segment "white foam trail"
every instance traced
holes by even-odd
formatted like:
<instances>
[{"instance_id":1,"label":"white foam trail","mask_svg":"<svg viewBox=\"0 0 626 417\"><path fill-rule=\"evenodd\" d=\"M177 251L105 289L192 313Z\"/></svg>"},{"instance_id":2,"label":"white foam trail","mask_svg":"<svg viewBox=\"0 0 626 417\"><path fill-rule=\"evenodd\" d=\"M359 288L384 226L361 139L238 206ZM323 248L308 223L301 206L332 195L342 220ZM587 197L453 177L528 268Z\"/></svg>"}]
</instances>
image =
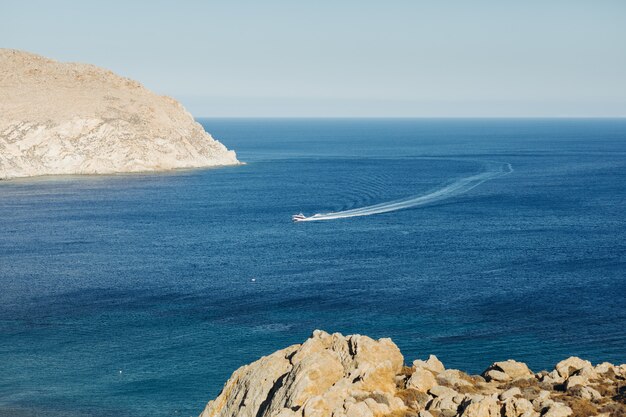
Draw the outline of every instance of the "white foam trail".
<instances>
[{"instance_id":1,"label":"white foam trail","mask_svg":"<svg viewBox=\"0 0 626 417\"><path fill-rule=\"evenodd\" d=\"M451 198L467 192L486 181L509 174L514 171L510 163L487 163L487 170L481 173L460 179L444 187L430 193L405 199L392 201L369 206L336 212L324 213L319 213L305 218L299 221L317 221L330 220L361 216L365 216L418 207Z\"/></svg>"}]
</instances>

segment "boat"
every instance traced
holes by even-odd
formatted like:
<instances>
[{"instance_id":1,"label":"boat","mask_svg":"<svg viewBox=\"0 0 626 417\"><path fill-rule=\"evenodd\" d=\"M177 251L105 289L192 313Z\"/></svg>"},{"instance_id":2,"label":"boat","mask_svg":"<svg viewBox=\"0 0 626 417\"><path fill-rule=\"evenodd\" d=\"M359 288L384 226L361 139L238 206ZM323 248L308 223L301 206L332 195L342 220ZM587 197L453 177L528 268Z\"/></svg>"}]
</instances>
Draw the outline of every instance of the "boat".
<instances>
[{"instance_id":1,"label":"boat","mask_svg":"<svg viewBox=\"0 0 626 417\"><path fill-rule=\"evenodd\" d=\"M297 222L302 221L306 219L306 216L304 214L300 213L292 216L292 220L293 222Z\"/></svg>"}]
</instances>

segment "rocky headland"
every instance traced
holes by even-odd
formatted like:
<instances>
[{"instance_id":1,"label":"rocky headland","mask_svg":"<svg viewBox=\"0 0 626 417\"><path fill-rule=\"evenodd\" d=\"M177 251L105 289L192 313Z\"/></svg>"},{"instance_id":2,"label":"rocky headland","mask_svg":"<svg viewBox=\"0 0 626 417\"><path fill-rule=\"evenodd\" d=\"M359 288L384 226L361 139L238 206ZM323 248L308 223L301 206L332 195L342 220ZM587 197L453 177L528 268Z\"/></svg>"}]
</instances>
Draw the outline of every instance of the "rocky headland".
<instances>
[{"instance_id":1,"label":"rocky headland","mask_svg":"<svg viewBox=\"0 0 626 417\"><path fill-rule=\"evenodd\" d=\"M176 100L153 93L137 82L92 65L71 63L62 63L29 53L8 49L0 49L0 179L46 175L73 174L104 174L234 165L239 163L235 154L209 135Z\"/></svg>"},{"instance_id":2,"label":"rocky headland","mask_svg":"<svg viewBox=\"0 0 626 417\"><path fill-rule=\"evenodd\" d=\"M558 363L553 370L534 373L523 363L512 360L494 363L480 375L469 375L456 369L447 369L433 354L426 360L415 360L411 366L405 366L404 358L397 346L389 339L374 340L366 336L330 334L317 330L305 343L287 347L235 371L217 398L208 403L200 417L379 417L443 417L461 416L468 417L626 417L626 365L614 365L606 362L594 366L588 361L573 356Z\"/></svg>"}]
</instances>

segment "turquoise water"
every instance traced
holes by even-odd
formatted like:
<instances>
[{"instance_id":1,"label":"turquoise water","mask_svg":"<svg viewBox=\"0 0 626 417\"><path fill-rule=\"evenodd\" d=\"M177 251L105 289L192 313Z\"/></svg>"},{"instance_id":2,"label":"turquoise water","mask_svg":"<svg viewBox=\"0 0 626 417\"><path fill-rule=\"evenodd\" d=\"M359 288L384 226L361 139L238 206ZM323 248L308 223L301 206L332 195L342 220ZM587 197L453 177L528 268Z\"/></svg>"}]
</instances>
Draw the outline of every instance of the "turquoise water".
<instances>
[{"instance_id":1,"label":"turquoise water","mask_svg":"<svg viewBox=\"0 0 626 417\"><path fill-rule=\"evenodd\" d=\"M390 120L202 119L205 128L237 152L245 166L164 174L91 177L56 177L0 182L0 415L49 416L196 416L238 366L290 344L303 341L315 328L393 338L409 361L434 352L448 366L478 373L493 361L511 358L525 361L537 371L569 355L579 355L594 361L626 362L626 120ZM398 211L324 221L291 223L291 215L302 211L307 216L417 200L435 193L439 197ZM511 171L459 190L453 186L510 164Z\"/></svg>"}]
</instances>

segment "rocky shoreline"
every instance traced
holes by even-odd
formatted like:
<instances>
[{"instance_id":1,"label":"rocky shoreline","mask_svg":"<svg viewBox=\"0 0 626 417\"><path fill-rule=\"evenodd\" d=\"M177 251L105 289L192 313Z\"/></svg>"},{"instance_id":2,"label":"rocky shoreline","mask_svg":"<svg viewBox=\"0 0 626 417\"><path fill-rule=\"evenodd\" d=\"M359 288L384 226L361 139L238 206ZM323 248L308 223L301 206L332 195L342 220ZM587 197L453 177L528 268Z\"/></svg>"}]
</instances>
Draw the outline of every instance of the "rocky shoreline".
<instances>
[{"instance_id":1,"label":"rocky shoreline","mask_svg":"<svg viewBox=\"0 0 626 417\"><path fill-rule=\"evenodd\" d=\"M433 354L426 360L416 360L408 367L399 349L390 339L373 340L367 336L332 334L317 330L304 344L291 346L237 369L227 382L218 397L208 403L200 417L377 417L381 416L398 417L620 417L626 416L626 364L614 365L606 362L594 366L588 361L573 356L558 363L553 370L534 373L526 364L512 360L494 363L480 375L469 375L456 369L447 369Z\"/></svg>"}]
</instances>

